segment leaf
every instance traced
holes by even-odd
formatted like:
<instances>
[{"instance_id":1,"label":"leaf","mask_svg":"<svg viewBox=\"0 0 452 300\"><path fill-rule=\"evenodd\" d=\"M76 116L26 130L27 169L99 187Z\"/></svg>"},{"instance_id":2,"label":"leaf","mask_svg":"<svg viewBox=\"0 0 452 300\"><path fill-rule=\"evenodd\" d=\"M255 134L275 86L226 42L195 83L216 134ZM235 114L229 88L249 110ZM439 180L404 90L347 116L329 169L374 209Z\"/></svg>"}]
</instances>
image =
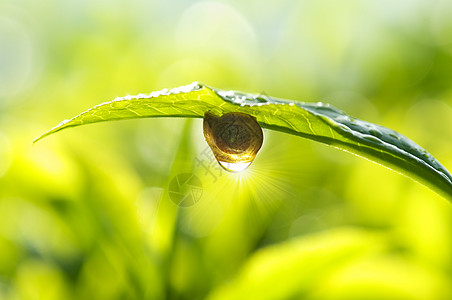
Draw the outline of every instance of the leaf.
<instances>
[{"instance_id":1,"label":"leaf","mask_svg":"<svg viewBox=\"0 0 452 300\"><path fill-rule=\"evenodd\" d=\"M186 117L203 118L206 111L220 114L235 111L246 113L255 116L260 125L264 128L288 133L324 143L376 162L401 173L427 186L441 195L452 201L452 175L431 155L425 150L406 137L390 129L354 118L327 104L298 102L258 95L216 89L195 82L189 85L169 90L165 89L147 95L143 94L116 98L112 101L100 104L68 120L64 121L35 139L34 142L63 129L98 122L123 119L150 117Z\"/></svg>"},{"instance_id":2,"label":"leaf","mask_svg":"<svg viewBox=\"0 0 452 300\"><path fill-rule=\"evenodd\" d=\"M367 231L348 228L340 228L295 238L279 244L265 247L253 253L236 275L226 284L220 286L211 293L207 299L212 300L235 299L304 299L315 290L322 290L322 283L328 280L330 276L342 268L354 264L355 260L365 259L380 254L386 246L384 238L380 235Z\"/></svg>"},{"instance_id":3,"label":"leaf","mask_svg":"<svg viewBox=\"0 0 452 300\"><path fill-rule=\"evenodd\" d=\"M281 299L451 299L451 290L448 275L416 262L406 254L394 253L391 239L386 234L373 230L342 227L293 238L287 241L261 248L251 254L238 271L226 282L213 289L206 299L210 300L243 299L257 299L262 300Z\"/></svg>"}]
</instances>

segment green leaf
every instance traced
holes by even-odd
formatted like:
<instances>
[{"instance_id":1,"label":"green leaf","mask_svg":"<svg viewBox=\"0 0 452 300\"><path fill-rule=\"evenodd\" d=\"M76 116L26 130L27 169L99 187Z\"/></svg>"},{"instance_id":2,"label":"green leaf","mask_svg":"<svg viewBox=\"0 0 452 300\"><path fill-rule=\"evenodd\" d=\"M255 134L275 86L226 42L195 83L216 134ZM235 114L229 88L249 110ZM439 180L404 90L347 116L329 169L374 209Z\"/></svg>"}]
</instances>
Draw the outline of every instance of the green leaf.
<instances>
[{"instance_id":1,"label":"green leaf","mask_svg":"<svg viewBox=\"0 0 452 300\"><path fill-rule=\"evenodd\" d=\"M235 275L226 282L215 288L206 298L207 300L248 299L270 300L275 299L436 299L450 299L451 291L449 279L440 272L421 264L414 263L412 258L404 254L393 252L391 239L382 232L343 227L293 238L287 241L261 248L252 253Z\"/></svg>"},{"instance_id":2,"label":"green leaf","mask_svg":"<svg viewBox=\"0 0 452 300\"><path fill-rule=\"evenodd\" d=\"M246 113L254 116L263 128L289 133L324 143L376 162L401 173L429 187L441 195L452 201L452 175L431 155L425 150L406 137L390 129L354 118L327 104L320 103L307 103L274 98L263 95L248 94L234 91L224 91L195 83L170 90L166 89L146 95L144 94L116 98L112 101L100 104L60 124L36 138L34 142L54 133L66 128L104 121L149 117L188 117L203 118L205 112L210 110L214 113L219 114L236 111Z\"/></svg>"},{"instance_id":3,"label":"green leaf","mask_svg":"<svg viewBox=\"0 0 452 300\"><path fill-rule=\"evenodd\" d=\"M265 247L253 253L240 270L227 284L222 285L211 293L207 299L211 300L240 299L307 299L310 294L317 290L322 290L322 283L326 282L333 273L349 265L353 265L355 261L380 254L386 246L384 238L376 233L349 228L340 228L295 238L279 244Z\"/></svg>"}]
</instances>

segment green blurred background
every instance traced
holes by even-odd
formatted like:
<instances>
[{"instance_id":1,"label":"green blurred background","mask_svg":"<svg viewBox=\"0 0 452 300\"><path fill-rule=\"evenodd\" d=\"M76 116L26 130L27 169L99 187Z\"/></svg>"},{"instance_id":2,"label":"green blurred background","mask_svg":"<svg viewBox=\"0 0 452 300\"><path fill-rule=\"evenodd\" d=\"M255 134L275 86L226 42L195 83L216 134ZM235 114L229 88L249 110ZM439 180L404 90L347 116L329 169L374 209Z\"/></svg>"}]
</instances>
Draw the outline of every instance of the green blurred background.
<instances>
[{"instance_id":1,"label":"green blurred background","mask_svg":"<svg viewBox=\"0 0 452 300\"><path fill-rule=\"evenodd\" d=\"M265 131L264 146L252 166L242 174L226 174L215 164L202 135L202 120L146 119L102 123L63 131L32 146L32 139L63 120L97 104L121 96L145 93L198 81L223 89L233 89L290 99L327 102L359 118L397 130L431 152L447 169L452 170L452 4L451 0L341 1L114 1L0 0L0 299L452 299L452 205L424 187L388 169L332 148L282 133ZM178 173L196 173L202 182L202 196L194 206L177 207L168 197L168 184Z\"/></svg>"}]
</instances>

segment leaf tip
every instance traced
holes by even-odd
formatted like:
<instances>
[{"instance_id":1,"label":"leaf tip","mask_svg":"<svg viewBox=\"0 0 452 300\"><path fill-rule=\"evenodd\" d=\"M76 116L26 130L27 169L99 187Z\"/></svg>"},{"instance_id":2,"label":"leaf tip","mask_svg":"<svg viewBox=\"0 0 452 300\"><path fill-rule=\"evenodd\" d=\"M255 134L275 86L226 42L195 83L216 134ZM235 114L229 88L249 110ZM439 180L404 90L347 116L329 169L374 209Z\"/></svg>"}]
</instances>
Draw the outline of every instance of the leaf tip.
<instances>
[{"instance_id":1,"label":"leaf tip","mask_svg":"<svg viewBox=\"0 0 452 300\"><path fill-rule=\"evenodd\" d=\"M65 128L66 123L70 122L72 120L68 120L68 119L63 121L54 127L47 131L43 133L34 139L33 139L32 143L34 144L44 138L60 130Z\"/></svg>"},{"instance_id":2,"label":"leaf tip","mask_svg":"<svg viewBox=\"0 0 452 300\"><path fill-rule=\"evenodd\" d=\"M32 140L32 144L33 146L39 141L51 133L48 132L46 132L38 136Z\"/></svg>"}]
</instances>

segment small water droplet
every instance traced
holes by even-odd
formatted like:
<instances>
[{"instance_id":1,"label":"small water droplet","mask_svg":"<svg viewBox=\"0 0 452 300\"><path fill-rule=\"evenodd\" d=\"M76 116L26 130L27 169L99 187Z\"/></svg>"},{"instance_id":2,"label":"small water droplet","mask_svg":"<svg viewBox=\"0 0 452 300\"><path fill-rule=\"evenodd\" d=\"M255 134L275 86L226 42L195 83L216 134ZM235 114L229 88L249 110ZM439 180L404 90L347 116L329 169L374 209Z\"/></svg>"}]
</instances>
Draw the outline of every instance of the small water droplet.
<instances>
[{"instance_id":1,"label":"small water droplet","mask_svg":"<svg viewBox=\"0 0 452 300\"><path fill-rule=\"evenodd\" d=\"M219 163L225 170L236 173L244 171L251 163L252 162L250 162L230 163L221 161L219 161Z\"/></svg>"},{"instance_id":2,"label":"small water droplet","mask_svg":"<svg viewBox=\"0 0 452 300\"><path fill-rule=\"evenodd\" d=\"M266 103L268 102L266 98L264 96L258 95L260 96L255 97L255 100L258 102L262 103Z\"/></svg>"}]
</instances>

